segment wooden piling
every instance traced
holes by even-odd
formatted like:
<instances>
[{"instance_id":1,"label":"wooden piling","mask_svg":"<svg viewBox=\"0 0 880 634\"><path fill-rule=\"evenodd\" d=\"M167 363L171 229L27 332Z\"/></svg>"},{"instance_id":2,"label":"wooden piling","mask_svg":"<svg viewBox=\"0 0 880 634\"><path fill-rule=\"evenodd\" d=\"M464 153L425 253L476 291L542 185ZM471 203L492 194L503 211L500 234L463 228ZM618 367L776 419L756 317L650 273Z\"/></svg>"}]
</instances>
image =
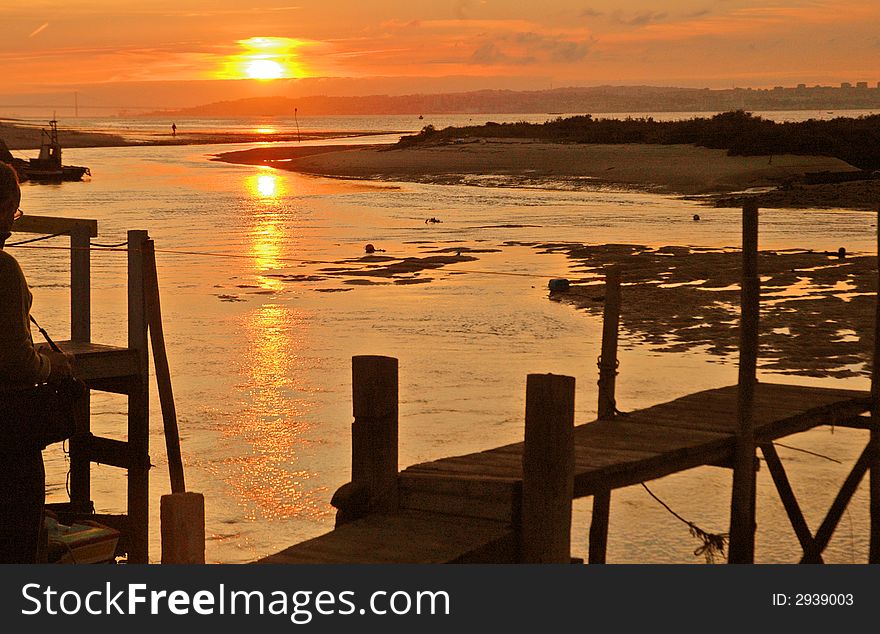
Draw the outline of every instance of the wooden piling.
<instances>
[{"instance_id":1,"label":"wooden piling","mask_svg":"<svg viewBox=\"0 0 880 634\"><path fill-rule=\"evenodd\" d=\"M877 230L878 282L878 289L875 301L874 345L871 384L871 422L869 443L871 456L870 463L869 492L870 528L868 563L880 563L880 207L877 211L878 221Z\"/></svg>"},{"instance_id":2,"label":"wooden piling","mask_svg":"<svg viewBox=\"0 0 880 634\"><path fill-rule=\"evenodd\" d=\"M396 358L380 356L353 356L352 361L352 388L354 421L352 425L352 485L354 489L364 491L369 507L373 510L390 512L396 510L398 501L398 362Z\"/></svg>"},{"instance_id":3,"label":"wooden piling","mask_svg":"<svg viewBox=\"0 0 880 634\"><path fill-rule=\"evenodd\" d=\"M70 232L71 260L70 276L71 288L70 296L71 320L71 342L89 342L91 337L90 328L90 239L92 232L88 225L74 225Z\"/></svg>"},{"instance_id":4,"label":"wooden piling","mask_svg":"<svg viewBox=\"0 0 880 634\"><path fill-rule=\"evenodd\" d=\"M161 563L166 564L205 564L205 515L204 498L202 494L191 492L169 494L162 496L160 502L161 546Z\"/></svg>"},{"instance_id":5,"label":"wooden piling","mask_svg":"<svg viewBox=\"0 0 880 634\"><path fill-rule=\"evenodd\" d=\"M530 374L527 378L525 424L525 435L522 458L521 562L526 563L570 563L571 514L574 485L574 406L575 378L566 376L547 374Z\"/></svg>"},{"instance_id":6,"label":"wooden piling","mask_svg":"<svg viewBox=\"0 0 880 634\"><path fill-rule=\"evenodd\" d=\"M132 385L128 395L128 443L131 460L128 472L128 512L130 549L129 563L148 563L149 527L149 421L147 324L145 310L143 264L144 246L148 239L147 231L131 229L128 234L128 347L137 353L139 375Z\"/></svg>"},{"instance_id":7,"label":"wooden piling","mask_svg":"<svg viewBox=\"0 0 880 634\"><path fill-rule=\"evenodd\" d=\"M729 563L753 563L754 559L756 476L754 462L756 450L754 428L754 398L759 335L760 285L757 262L758 246L758 208L753 202L743 206L742 225L742 241L743 263L741 297L740 348L737 407L738 426L734 459L730 525Z\"/></svg>"},{"instance_id":8,"label":"wooden piling","mask_svg":"<svg viewBox=\"0 0 880 634\"><path fill-rule=\"evenodd\" d=\"M614 418L617 412L616 399L617 354L621 297L621 282L620 269L616 266L606 267L606 280L601 353L599 361L598 402L598 419L603 420ZM602 564L606 563L607 539L610 515L611 492L607 491L594 495L593 499L592 516L589 533L589 549L588 560L590 564Z\"/></svg>"}]
</instances>

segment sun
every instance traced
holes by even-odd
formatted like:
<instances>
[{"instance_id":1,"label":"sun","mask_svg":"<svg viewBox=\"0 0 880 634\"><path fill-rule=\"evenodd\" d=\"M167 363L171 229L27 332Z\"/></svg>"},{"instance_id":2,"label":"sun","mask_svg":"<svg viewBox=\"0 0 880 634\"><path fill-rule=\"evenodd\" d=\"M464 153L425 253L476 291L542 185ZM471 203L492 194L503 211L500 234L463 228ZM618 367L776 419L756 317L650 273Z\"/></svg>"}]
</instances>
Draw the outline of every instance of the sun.
<instances>
[{"instance_id":1,"label":"sun","mask_svg":"<svg viewBox=\"0 0 880 634\"><path fill-rule=\"evenodd\" d=\"M279 62L269 59L255 59L247 63L245 70L248 78L264 80L279 79L285 75L285 70Z\"/></svg>"},{"instance_id":2,"label":"sun","mask_svg":"<svg viewBox=\"0 0 880 634\"><path fill-rule=\"evenodd\" d=\"M264 81L304 77L308 75L299 58L299 49L306 45L305 41L281 37L255 37L238 41L239 52L225 57L221 68L216 72L215 77L222 79L248 79Z\"/></svg>"}]
</instances>

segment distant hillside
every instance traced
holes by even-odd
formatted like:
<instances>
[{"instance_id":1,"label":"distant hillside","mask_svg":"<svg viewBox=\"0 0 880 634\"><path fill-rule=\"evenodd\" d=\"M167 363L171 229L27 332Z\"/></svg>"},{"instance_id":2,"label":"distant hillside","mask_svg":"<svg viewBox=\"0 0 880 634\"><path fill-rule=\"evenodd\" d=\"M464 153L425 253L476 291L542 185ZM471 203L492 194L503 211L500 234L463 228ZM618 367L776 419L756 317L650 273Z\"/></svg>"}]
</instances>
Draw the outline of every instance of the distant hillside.
<instances>
[{"instance_id":1,"label":"distant hillside","mask_svg":"<svg viewBox=\"0 0 880 634\"><path fill-rule=\"evenodd\" d=\"M186 109L150 113L144 116L178 117L211 117L292 116L295 110L301 115L344 115L544 113L653 112L693 112L738 110L855 109L880 109L880 88L863 84L856 87L818 87L778 88L767 90L739 89L718 90L635 86L607 86L530 91L489 90L442 94L421 94L397 96L381 95L354 97L314 96L294 99L285 97L264 97L218 102Z\"/></svg>"}]
</instances>

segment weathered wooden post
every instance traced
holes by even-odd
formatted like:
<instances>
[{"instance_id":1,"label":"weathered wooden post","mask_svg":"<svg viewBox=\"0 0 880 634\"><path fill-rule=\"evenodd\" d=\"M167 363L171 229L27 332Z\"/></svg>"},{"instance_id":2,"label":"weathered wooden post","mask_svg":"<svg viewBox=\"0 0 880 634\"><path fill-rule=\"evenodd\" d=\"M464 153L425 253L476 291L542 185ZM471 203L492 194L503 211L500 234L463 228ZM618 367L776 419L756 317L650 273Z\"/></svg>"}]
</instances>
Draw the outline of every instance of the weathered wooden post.
<instances>
[{"instance_id":1,"label":"weathered wooden post","mask_svg":"<svg viewBox=\"0 0 880 634\"><path fill-rule=\"evenodd\" d=\"M162 496L160 502L161 548L161 563L166 564L205 564L205 515L204 498L202 494L191 492L169 494Z\"/></svg>"},{"instance_id":2,"label":"weathered wooden post","mask_svg":"<svg viewBox=\"0 0 880 634\"><path fill-rule=\"evenodd\" d=\"M743 263L741 299L740 350L737 399L738 423L734 461L730 526L729 563L754 563L755 518L756 493L755 458L756 449L753 418L759 331L760 289L757 260L758 248L758 207L752 203L746 203L743 208L742 230L743 236Z\"/></svg>"},{"instance_id":3,"label":"weathered wooden post","mask_svg":"<svg viewBox=\"0 0 880 634\"><path fill-rule=\"evenodd\" d=\"M606 281L601 354L599 361L599 370L598 419L607 420L614 418L617 410L615 396L617 369L617 355L621 294L621 282L620 269L615 265L606 268ZM611 491L594 494L589 537L589 551L588 560L590 564L604 564L606 560L607 540L610 513Z\"/></svg>"},{"instance_id":4,"label":"weathered wooden post","mask_svg":"<svg viewBox=\"0 0 880 634\"><path fill-rule=\"evenodd\" d=\"M149 238L147 232L142 230L130 230L128 235L128 347L137 353L139 375L132 383L128 396L128 440L130 460L128 467L128 530L130 542L129 563L148 563L149 555L149 411L147 325L145 310L144 268L143 264L144 246Z\"/></svg>"},{"instance_id":5,"label":"weathered wooden post","mask_svg":"<svg viewBox=\"0 0 880 634\"><path fill-rule=\"evenodd\" d=\"M546 374L529 374L527 380L523 464L521 534L521 562L526 563L570 563L572 503L574 483L574 408L575 378L567 376Z\"/></svg>"},{"instance_id":6,"label":"weathered wooden post","mask_svg":"<svg viewBox=\"0 0 880 634\"><path fill-rule=\"evenodd\" d=\"M77 224L71 228L70 236L71 258L70 280L71 284L70 300L71 304L71 341L76 342L90 342L90 238L92 234L91 227L86 224Z\"/></svg>"},{"instance_id":7,"label":"weathered wooden post","mask_svg":"<svg viewBox=\"0 0 880 634\"><path fill-rule=\"evenodd\" d=\"M362 517L371 511L392 512L398 508L398 362L396 358L380 356L353 356L352 361L352 391L354 420L352 424L352 480L334 493L331 504L338 509L336 526Z\"/></svg>"},{"instance_id":8,"label":"weathered wooden post","mask_svg":"<svg viewBox=\"0 0 880 634\"><path fill-rule=\"evenodd\" d=\"M869 480L869 498L870 520L869 563L880 563L880 208L878 208L877 244L878 270L878 290L876 295L873 361L871 383L871 394L872 400L871 407L870 450L871 456Z\"/></svg>"}]
</instances>

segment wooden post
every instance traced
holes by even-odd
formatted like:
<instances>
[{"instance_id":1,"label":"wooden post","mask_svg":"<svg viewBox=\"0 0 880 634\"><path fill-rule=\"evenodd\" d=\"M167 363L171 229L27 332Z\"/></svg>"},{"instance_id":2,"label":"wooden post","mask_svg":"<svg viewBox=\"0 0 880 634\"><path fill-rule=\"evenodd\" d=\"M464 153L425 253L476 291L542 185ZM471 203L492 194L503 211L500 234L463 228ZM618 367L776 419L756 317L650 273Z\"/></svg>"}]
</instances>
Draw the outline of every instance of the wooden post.
<instances>
[{"instance_id":1,"label":"wooden post","mask_svg":"<svg viewBox=\"0 0 880 634\"><path fill-rule=\"evenodd\" d=\"M162 495L160 503L161 543L161 563L166 564L205 564L205 515L204 498L202 494L190 492Z\"/></svg>"},{"instance_id":2,"label":"wooden post","mask_svg":"<svg viewBox=\"0 0 880 634\"><path fill-rule=\"evenodd\" d=\"M547 374L530 374L527 378L522 492L521 563L571 563L570 545L573 490L574 486L574 408L575 378L566 376Z\"/></svg>"},{"instance_id":3,"label":"wooden post","mask_svg":"<svg viewBox=\"0 0 880 634\"><path fill-rule=\"evenodd\" d=\"M90 341L90 239L97 234L97 223L85 222L77 222L70 226L70 243L71 255L70 278L70 337L72 342L81 343ZM91 463L86 444L90 428L90 396L88 391L78 405L77 417L81 427L81 435L76 435L70 439L69 445L70 459L70 481L69 490L72 506L78 512L87 513L92 512L90 481L90 471Z\"/></svg>"},{"instance_id":4,"label":"wooden post","mask_svg":"<svg viewBox=\"0 0 880 634\"><path fill-rule=\"evenodd\" d=\"M869 482L870 535L868 563L880 563L880 208L878 208L877 247L878 267L878 290L875 300L875 316L873 360L871 382L871 422L869 443L871 452Z\"/></svg>"},{"instance_id":5,"label":"wooden post","mask_svg":"<svg viewBox=\"0 0 880 634\"><path fill-rule=\"evenodd\" d=\"M70 305L71 341L76 342L90 342L90 241L91 231L89 225L75 225L70 232L71 259L70 280Z\"/></svg>"},{"instance_id":6,"label":"wooden post","mask_svg":"<svg viewBox=\"0 0 880 634\"><path fill-rule=\"evenodd\" d=\"M186 491L184 472L180 448L179 433L171 380L164 337L154 245L153 240L146 240L143 247L143 271L145 287L145 307L162 414L172 493L182 493Z\"/></svg>"},{"instance_id":7,"label":"wooden post","mask_svg":"<svg viewBox=\"0 0 880 634\"><path fill-rule=\"evenodd\" d=\"M398 504L398 359L381 356L353 356L352 361L352 388L354 420L352 426L352 486L365 492L370 510L389 512L396 511Z\"/></svg>"},{"instance_id":8,"label":"wooden post","mask_svg":"<svg viewBox=\"0 0 880 634\"><path fill-rule=\"evenodd\" d=\"M758 207L752 203L747 203L743 208L742 230L743 234L743 264L741 300L740 349L737 408L738 412L738 425L734 460L730 526L729 563L754 563L755 514L755 491L756 483L754 459L756 453L753 416L759 332L760 286L757 263L758 243Z\"/></svg>"},{"instance_id":9,"label":"wooden post","mask_svg":"<svg viewBox=\"0 0 880 634\"><path fill-rule=\"evenodd\" d=\"M129 563L148 563L149 527L149 414L147 326L144 297L144 246L148 239L147 231L131 230L128 234L128 347L136 352L139 364L139 376L133 381L128 397L128 442L131 461L128 471L128 518L130 547Z\"/></svg>"},{"instance_id":10,"label":"wooden post","mask_svg":"<svg viewBox=\"0 0 880 634\"><path fill-rule=\"evenodd\" d=\"M601 354L599 361L598 419L603 420L613 419L616 413L616 396L617 356L621 295L620 291L621 285L620 269L616 266L606 267L606 281ZM589 534L589 551L588 560L590 564L602 564L606 563L607 539L610 514L611 491L596 493L593 498L592 516Z\"/></svg>"}]
</instances>

